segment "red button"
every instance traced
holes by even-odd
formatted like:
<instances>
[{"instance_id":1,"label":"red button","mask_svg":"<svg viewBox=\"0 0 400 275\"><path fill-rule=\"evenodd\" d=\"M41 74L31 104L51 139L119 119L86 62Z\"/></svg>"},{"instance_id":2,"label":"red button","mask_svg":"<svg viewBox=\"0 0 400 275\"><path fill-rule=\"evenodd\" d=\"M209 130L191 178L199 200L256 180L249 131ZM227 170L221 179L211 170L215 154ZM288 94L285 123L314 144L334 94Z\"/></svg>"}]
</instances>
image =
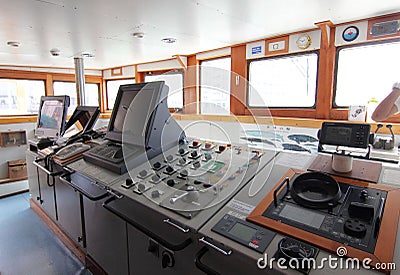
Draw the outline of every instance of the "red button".
<instances>
[{"instance_id":1,"label":"red button","mask_svg":"<svg viewBox=\"0 0 400 275\"><path fill-rule=\"evenodd\" d=\"M255 240L254 239L251 243L255 245L258 245L259 243L259 242Z\"/></svg>"}]
</instances>

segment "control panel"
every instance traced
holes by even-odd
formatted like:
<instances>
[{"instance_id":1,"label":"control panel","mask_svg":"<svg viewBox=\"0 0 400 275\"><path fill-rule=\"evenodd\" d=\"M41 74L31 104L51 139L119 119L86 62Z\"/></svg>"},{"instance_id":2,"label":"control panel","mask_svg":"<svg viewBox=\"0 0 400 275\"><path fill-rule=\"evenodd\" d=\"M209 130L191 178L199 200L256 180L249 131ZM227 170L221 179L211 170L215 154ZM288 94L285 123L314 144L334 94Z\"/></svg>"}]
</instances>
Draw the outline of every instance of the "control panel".
<instances>
[{"instance_id":1,"label":"control panel","mask_svg":"<svg viewBox=\"0 0 400 275\"><path fill-rule=\"evenodd\" d=\"M360 124L332 122L323 122L321 129L319 132L319 140L320 144L325 145L331 145L351 147L358 148L367 148L369 144L370 124Z\"/></svg>"},{"instance_id":2,"label":"control panel","mask_svg":"<svg viewBox=\"0 0 400 275\"><path fill-rule=\"evenodd\" d=\"M260 160L264 153L257 150L252 150L241 145L224 144L219 142L202 140L190 140L186 143L170 149L137 167L129 170L125 180L118 182L111 187L125 195L133 198L137 195L143 195L158 205L176 212L182 216L191 219L200 211L215 205L232 195L261 169Z\"/></svg>"},{"instance_id":3,"label":"control panel","mask_svg":"<svg viewBox=\"0 0 400 275\"><path fill-rule=\"evenodd\" d=\"M221 219L211 230L246 246L259 252L263 253L274 237L275 233L267 229L228 214L225 214Z\"/></svg>"}]
</instances>

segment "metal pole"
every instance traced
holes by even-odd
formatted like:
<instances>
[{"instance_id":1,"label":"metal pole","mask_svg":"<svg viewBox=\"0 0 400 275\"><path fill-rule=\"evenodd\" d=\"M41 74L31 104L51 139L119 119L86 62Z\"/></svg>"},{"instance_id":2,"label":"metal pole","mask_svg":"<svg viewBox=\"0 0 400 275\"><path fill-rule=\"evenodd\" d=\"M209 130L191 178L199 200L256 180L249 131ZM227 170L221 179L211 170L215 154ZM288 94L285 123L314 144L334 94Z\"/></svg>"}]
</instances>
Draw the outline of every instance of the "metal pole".
<instances>
[{"instance_id":1,"label":"metal pole","mask_svg":"<svg viewBox=\"0 0 400 275\"><path fill-rule=\"evenodd\" d=\"M75 77L76 87L78 98L79 105L84 106L85 104L85 86L84 67L84 62L82 57L76 57L74 58L75 70Z\"/></svg>"}]
</instances>

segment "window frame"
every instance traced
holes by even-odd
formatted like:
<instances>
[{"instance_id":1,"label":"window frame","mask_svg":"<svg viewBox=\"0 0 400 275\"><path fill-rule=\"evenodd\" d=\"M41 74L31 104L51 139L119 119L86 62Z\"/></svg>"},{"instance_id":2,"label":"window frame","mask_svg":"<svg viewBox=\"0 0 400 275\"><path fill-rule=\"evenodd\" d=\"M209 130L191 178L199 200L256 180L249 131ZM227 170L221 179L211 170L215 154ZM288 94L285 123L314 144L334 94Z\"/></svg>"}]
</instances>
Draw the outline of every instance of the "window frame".
<instances>
[{"instance_id":1,"label":"window frame","mask_svg":"<svg viewBox=\"0 0 400 275\"><path fill-rule=\"evenodd\" d=\"M308 110L312 111L316 111L317 107L318 88L320 57L320 53L319 49L317 50L309 51L292 53L286 54L288 53L259 58L251 59L247 60L247 74L246 93L245 95L246 101L245 105L247 110L255 114L264 113L269 111L266 110L270 110L271 115L275 115L272 113L280 113L280 111L287 113L287 112L300 111L304 112ZM254 61L270 60L288 57L303 55L312 54L314 53L317 57L317 67L316 74L315 93L314 104L309 107L291 106L293 107L278 106L274 107L262 106L250 106L249 104L250 82L249 77L250 79L250 63Z\"/></svg>"},{"instance_id":2,"label":"window frame","mask_svg":"<svg viewBox=\"0 0 400 275\"><path fill-rule=\"evenodd\" d=\"M183 69L170 69L172 70L167 70L149 71L143 72L143 82L145 82L145 77L148 75L156 76L160 76L164 74L172 73L181 74L182 78L182 101L183 105L181 108L173 107L168 107L170 113L182 112L185 106L185 95L184 97L185 91L185 73Z\"/></svg>"},{"instance_id":3,"label":"window frame","mask_svg":"<svg viewBox=\"0 0 400 275\"><path fill-rule=\"evenodd\" d=\"M3 70L0 70L1 71L1 75L0 79L13 80L19 80L38 81L43 81L44 87L44 96L47 96L47 86L46 77L42 78L40 74L39 75L35 75L35 77L28 77L30 78L25 77L25 75L27 76L30 74L17 75L19 74L15 75L12 76L7 74L3 75ZM20 114L4 115L0 115L0 118L15 117L35 117L39 114L38 113L32 114L26 113L28 114Z\"/></svg>"},{"instance_id":4,"label":"window frame","mask_svg":"<svg viewBox=\"0 0 400 275\"><path fill-rule=\"evenodd\" d=\"M110 81L128 80L133 80L135 84L136 83L137 83L135 77L125 77L123 78L120 77L116 78L111 78L103 79L104 83L105 90L104 97L102 95L102 97L104 104L104 110L102 110L106 113L110 113L112 112L112 108L109 108L108 103L108 90L107 83Z\"/></svg>"},{"instance_id":5,"label":"window frame","mask_svg":"<svg viewBox=\"0 0 400 275\"><path fill-rule=\"evenodd\" d=\"M98 82L85 81L85 85L88 84L93 84L97 85L98 89L98 106L101 106L101 84L102 83ZM53 79L52 83L53 91L53 96L54 94L54 83L56 82L73 83L75 84L75 79L74 81L66 80ZM80 95L76 92L77 100L77 106L81 105L79 103L80 99Z\"/></svg>"},{"instance_id":6,"label":"window frame","mask_svg":"<svg viewBox=\"0 0 400 275\"><path fill-rule=\"evenodd\" d=\"M226 116L226 114L203 114L201 108L201 101L202 103L201 97L202 99L201 92L201 75L202 75L201 71L201 67L203 62L211 61L220 59L229 58L230 58L231 62L231 66L229 70L232 75L232 64L233 60L232 59L232 55L221 55L223 56L218 56L205 59L198 60L198 109L198 113L201 115L217 115ZM227 115L234 115L232 112L232 98L231 100L232 94L232 80L230 76L229 91L229 114Z\"/></svg>"}]
</instances>

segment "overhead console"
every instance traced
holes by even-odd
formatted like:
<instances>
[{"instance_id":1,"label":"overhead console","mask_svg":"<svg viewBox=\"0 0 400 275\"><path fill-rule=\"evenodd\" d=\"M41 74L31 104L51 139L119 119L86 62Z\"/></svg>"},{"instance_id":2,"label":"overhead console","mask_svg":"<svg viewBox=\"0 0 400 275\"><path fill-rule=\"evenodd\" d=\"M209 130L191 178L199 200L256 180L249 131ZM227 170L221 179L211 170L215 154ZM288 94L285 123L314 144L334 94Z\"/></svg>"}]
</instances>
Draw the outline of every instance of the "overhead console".
<instances>
[{"instance_id":1,"label":"overhead console","mask_svg":"<svg viewBox=\"0 0 400 275\"><path fill-rule=\"evenodd\" d=\"M120 86L110 120L105 138L106 142L93 148L84 154L85 160L119 174L123 174L127 171L127 167L133 168L147 160L161 153L162 149L168 149L176 145L185 138L184 132L174 119L172 119L167 106L167 102L168 86L165 86L163 81L156 82L129 84Z\"/></svg>"}]
</instances>

